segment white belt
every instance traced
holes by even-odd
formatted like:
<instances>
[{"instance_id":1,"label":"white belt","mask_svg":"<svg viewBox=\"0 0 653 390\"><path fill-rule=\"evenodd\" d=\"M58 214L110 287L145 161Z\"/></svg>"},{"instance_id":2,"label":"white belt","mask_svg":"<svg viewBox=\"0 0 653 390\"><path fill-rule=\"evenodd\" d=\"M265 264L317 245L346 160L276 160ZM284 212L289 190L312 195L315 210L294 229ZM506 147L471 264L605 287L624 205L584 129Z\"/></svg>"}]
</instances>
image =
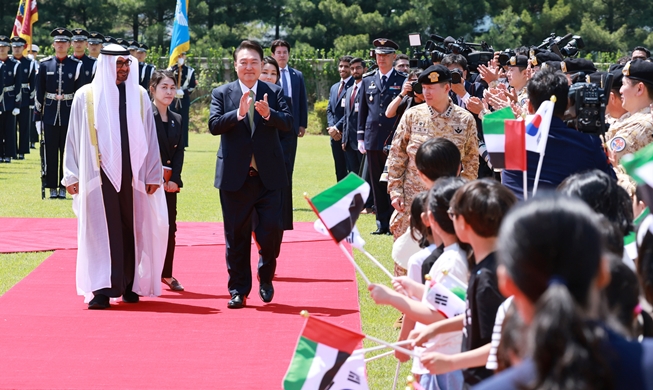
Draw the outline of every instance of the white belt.
<instances>
[{"instance_id":1,"label":"white belt","mask_svg":"<svg viewBox=\"0 0 653 390\"><path fill-rule=\"evenodd\" d=\"M52 93L46 93L45 96L46 99L57 100L73 100L74 96L74 94L65 94L59 95Z\"/></svg>"}]
</instances>

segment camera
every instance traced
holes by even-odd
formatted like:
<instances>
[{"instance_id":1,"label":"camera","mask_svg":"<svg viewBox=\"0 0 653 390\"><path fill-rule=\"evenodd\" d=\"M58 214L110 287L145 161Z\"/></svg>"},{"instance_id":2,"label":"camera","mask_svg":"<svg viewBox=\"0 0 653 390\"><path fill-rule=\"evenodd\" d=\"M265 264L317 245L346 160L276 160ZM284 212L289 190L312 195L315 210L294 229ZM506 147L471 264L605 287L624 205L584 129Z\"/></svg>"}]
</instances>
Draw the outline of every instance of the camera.
<instances>
[{"instance_id":1,"label":"camera","mask_svg":"<svg viewBox=\"0 0 653 390\"><path fill-rule=\"evenodd\" d=\"M585 46L581 36L570 33L562 37L558 36L554 33L551 33L551 35L543 40L543 42L536 48L541 49L547 49L557 54L562 57L572 57L578 54L579 50ZM562 45L567 42L565 46Z\"/></svg>"},{"instance_id":2,"label":"camera","mask_svg":"<svg viewBox=\"0 0 653 390\"><path fill-rule=\"evenodd\" d=\"M407 94L412 97L416 94L422 94L423 92L421 83L418 82L418 81L415 81L411 82L412 91Z\"/></svg>"},{"instance_id":3,"label":"camera","mask_svg":"<svg viewBox=\"0 0 653 390\"><path fill-rule=\"evenodd\" d=\"M576 35L573 36L571 41L564 46L560 51L564 56L569 57L573 57L577 55L581 49L585 47L582 37Z\"/></svg>"},{"instance_id":4,"label":"camera","mask_svg":"<svg viewBox=\"0 0 653 390\"><path fill-rule=\"evenodd\" d=\"M511 49L507 49L503 51L498 55L498 61L501 66L506 66L508 63L511 57L516 56L516 54L515 50Z\"/></svg>"},{"instance_id":5,"label":"camera","mask_svg":"<svg viewBox=\"0 0 653 390\"><path fill-rule=\"evenodd\" d=\"M419 48L421 45L420 33L410 33L409 38L410 46L416 48L410 61L410 67L425 69L435 63L441 62L446 55L451 53L463 55L467 60L470 73L477 73L478 66L486 63L492 59L494 54L493 48L485 42L477 43L473 43L465 42L464 38L455 39L451 37L444 38L436 34L430 34L429 39L421 50Z\"/></svg>"},{"instance_id":6,"label":"camera","mask_svg":"<svg viewBox=\"0 0 653 390\"><path fill-rule=\"evenodd\" d=\"M614 76L608 72L602 86L595 83L580 82L571 84L568 95L568 108L565 114L565 119L567 124L581 132L593 134L603 134L607 129L605 121L605 112Z\"/></svg>"},{"instance_id":7,"label":"camera","mask_svg":"<svg viewBox=\"0 0 653 390\"><path fill-rule=\"evenodd\" d=\"M418 68L425 69L434 64L441 62L444 57L448 52L445 47L435 43L435 41L442 40L443 42L444 39L434 34L431 35L431 39L426 42L423 49L418 49L421 45L420 33L410 33L409 38L410 46L415 48L413 56L409 61L409 66L412 68Z\"/></svg>"},{"instance_id":8,"label":"camera","mask_svg":"<svg viewBox=\"0 0 653 390\"><path fill-rule=\"evenodd\" d=\"M451 83L454 84L460 84L463 80L463 71L457 68L453 68L455 69L451 69Z\"/></svg>"}]
</instances>

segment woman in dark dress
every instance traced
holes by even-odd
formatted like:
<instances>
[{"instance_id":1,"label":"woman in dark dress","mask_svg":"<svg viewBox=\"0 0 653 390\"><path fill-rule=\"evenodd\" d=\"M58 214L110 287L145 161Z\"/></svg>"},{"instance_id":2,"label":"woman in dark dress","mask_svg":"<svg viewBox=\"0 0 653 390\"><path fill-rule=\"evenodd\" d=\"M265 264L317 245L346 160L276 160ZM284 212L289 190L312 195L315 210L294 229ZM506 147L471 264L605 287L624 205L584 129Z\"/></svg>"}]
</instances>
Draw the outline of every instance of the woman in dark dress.
<instances>
[{"instance_id":1,"label":"woman in dark dress","mask_svg":"<svg viewBox=\"0 0 653 390\"><path fill-rule=\"evenodd\" d=\"M181 116L168 108L176 94L176 84L172 72L164 70L158 70L153 73L150 82L150 92L153 99L153 110L164 173L164 187L168 211L169 227L169 236L165 261L161 277L164 284L174 291L184 291L183 286L172 275L173 262L175 247L176 219L177 211L177 194L182 186L181 174L184 157L184 150L182 138Z\"/></svg>"}]
</instances>

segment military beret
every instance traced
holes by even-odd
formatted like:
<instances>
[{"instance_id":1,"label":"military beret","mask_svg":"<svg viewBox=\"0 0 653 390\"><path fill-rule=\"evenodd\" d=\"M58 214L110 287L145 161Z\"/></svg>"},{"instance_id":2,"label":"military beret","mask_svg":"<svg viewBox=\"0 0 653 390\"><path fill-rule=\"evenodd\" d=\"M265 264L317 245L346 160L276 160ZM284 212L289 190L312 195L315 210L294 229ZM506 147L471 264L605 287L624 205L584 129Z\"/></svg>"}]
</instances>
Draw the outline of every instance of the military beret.
<instances>
[{"instance_id":1,"label":"military beret","mask_svg":"<svg viewBox=\"0 0 653 390\"><path fill-rule=\"evenodd\" d=\"M531 57L532 65L535 66L540 66L546 62L551 61L562 61L561 57L555 53L550 51L541 51L538 53L536 53L534 57Z\"/></svg>"},{"instance_id":2,"label":"military beret","mask_svg":"<svg viewBox=\"0 0 653 390\"><path fill-rule=\"evenodd\" d=\"M378 38L373 41L373 45L377 54L389 54L396 53L394 52L400 48L394 41L384 38Z\"/></svg>"},{"instance_id":3,"label":"military beret","mask_svg":"<svg viewBox=\"0 0 653 390\"><path fill-rule=\"evenodd\" d=\"M89 33L85 30L80 28L76 28L71 30L72 34L73 34L72 39L74 41L87 41L88 39Z\"/></svg>"},{"instance_id":4,"label":"military beret","mask_svg":"<svg viewBox=\"0 0 653 390\"><path fill-rule=\"evenodd\" d=\"M613 76L613 81L611 89L615 90L619 90L623 84L623 71L624 65L615 64L617 65L615 66L611 66L609 70L609 71Z\"/></svg>"},{"instance_id":5,"label":"military beret","mask_svg":"<svg viewBox=\"0 0 653 390\"><path fill-rule=\"evenodd\" d=\"M585 82L590 83L594 83L598 85L602 88L604 85L604 83L609 72L599 71L586 75L585 78Z\"/></svg>"},{"instance_id":6,"label":"military beret","mask_svg":"<svg viewBox=\"0 0 653 390\"><path fill-rule=\"evenodd\" d=\"M446 67L440 64L436 65L432 65L425 70L421 72L421 73L418 79L418 82L423 85L427 85L439 83L444 82L450 82L452 78L450 70Z\"/></svg>"},{"instance_id":7,"label":"military beret","mask_svg":"<svg viewBox=\"0 0 653 390\"><path fill-rule=\"evenodd\" d=\"M595 73L597 70L592 61L582 58L566 58L560 63L561 69L563 73L577 73L582 72L588 74Z\"/></svg>"},{"instance_id":8,"label":"military beret","mask_svg":"<svg viewBox=\"0 0 653 390\"><path fill-rule=\"evenodd\" d=\"M637 59L639 60L630 61L625 64L622 70L623 75L631 79L648 83L653 84L653 63L648 61L641 60Z\"/></svg>"},{"instance_id":9,"label":"military beret","mask_svg":"<svg viewBox=\"0 0 653 390\"><path fill-rule=\"evenodd\" d=\"M53 37L55 42L61 41L65 42L69 42L73 35L70 31L64 28L55 28L50 34L50 36Z\"/></svg>"},{"instance_id":10,"label":"military beret","mask_svg":"<svg viewBox=\"0 0 653 390\"><path fill-rule=\"evenodd\" d=\"M138 46L138 47L137 51L142 52L144 52L148 50L149 48L146 44L142 43L141 42Z\"/></svg>"},{"instance_id":11,"label":"military beret","mask_svg":"<svg viewBox=\"0 0 653 390\"><path fill-rule=\"evenodd\" d=\"M506 65L510 67L527 67L528 65L528 57L523 55L516 55L511 57L508 61Z\"/></svg>"},{"instance_id":12,"label":"military beret","mask_svg":"<svg viewBox=\"0 0 653 390\"><path fill-rule=\"evenodd\" d=\"M10 46L10 41L9 37L8 37L4 35L0 35L0 46Z\"/></svg>"},{"instance_id":13,"label":"military beret","mask_svg":"<svg viewBox=\"0 0 653 390\"><path fill-rule=\"evenodd\" d=\"M88 36L88 42L91 44L100 44L104 42L104 36L98 32L90 32Z\"/></svg>"},{"instance_id":14,"label":"military beret","mask_svg":"<svg viewBox=\"0 0 653 390\"><path fill-rule=\"evenodd\" d=\"M27 42L24 38L17 36L15 36L11 38L11 46L13 47L17 47L24 46L28 43Z\"/></svg>"}]
</instances>

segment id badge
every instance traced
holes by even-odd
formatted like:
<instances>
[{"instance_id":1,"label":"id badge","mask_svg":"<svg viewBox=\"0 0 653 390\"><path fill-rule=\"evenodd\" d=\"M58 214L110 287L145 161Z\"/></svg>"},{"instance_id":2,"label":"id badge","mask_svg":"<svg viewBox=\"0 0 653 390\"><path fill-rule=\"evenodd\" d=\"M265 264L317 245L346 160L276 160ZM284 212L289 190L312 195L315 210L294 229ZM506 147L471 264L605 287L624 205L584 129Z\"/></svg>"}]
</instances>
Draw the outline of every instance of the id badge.
<instances>
[{"instance_id":1,"label":"id badge","mask_svg":"<svg viewBox=\"0 0 653 390\"><path fill-rule=\"evenodd\" d=\"M341 101L341 108L345 108L345 98L343 97Z\"/></svg>"},{"instance_id":2,"label":"id badge","mask_svg":"<svg viewBox=\"0 0 653 390\"><path fill-rule=\"evenodd\" d=\"M355 102L354 112L358 112L359 110L359 102Z\"/></svg>"}]
</instances>

